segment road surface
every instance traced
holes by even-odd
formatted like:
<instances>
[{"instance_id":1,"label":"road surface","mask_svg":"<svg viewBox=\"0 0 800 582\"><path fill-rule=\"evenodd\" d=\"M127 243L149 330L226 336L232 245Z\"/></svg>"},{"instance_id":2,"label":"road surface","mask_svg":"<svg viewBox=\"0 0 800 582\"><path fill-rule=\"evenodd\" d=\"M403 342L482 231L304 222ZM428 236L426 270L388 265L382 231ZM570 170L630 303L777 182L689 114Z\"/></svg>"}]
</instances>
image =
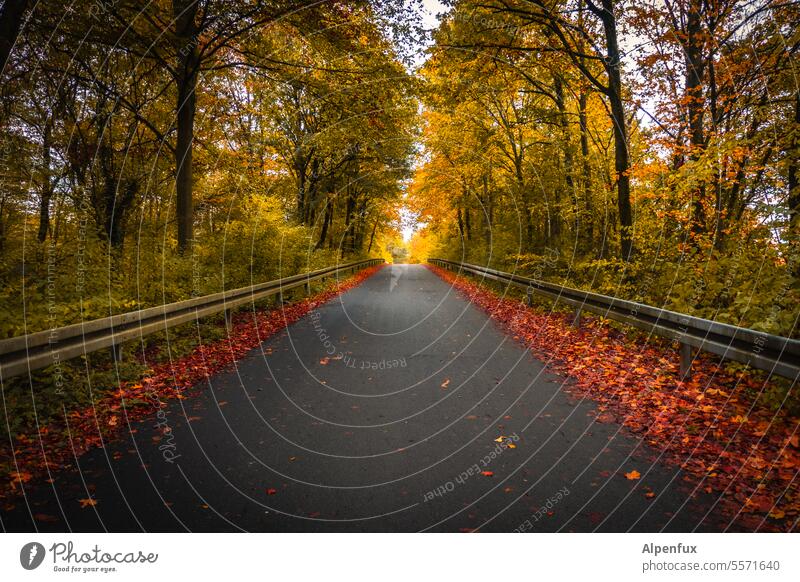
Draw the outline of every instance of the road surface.
<instances>
[{"instance_id":1,"label":"road surface","mask_svg":"<svg viewBox=\"0 0 800 582\"><path fill-rule=\"evenodd\" d=\"M214 376L193 398L170 402L163 415L136 424L135 432L79 458L80 469L55 475L54 483L40 485L1 518L4 530L77 531L528 531L704 531L724 528L725 520L706 515L713 498L691 496L679 470L656 462L660 451L647 447L617 424L596 423L593 403L572 398L565 390L565 379L548 372L544 365L424 266L393 264L270 339L237 363L235 369ZM164 425L173 430L169 442L158 438ZM90 496L98 501L94 508L78 502ZM636 470L644 477L629 481L624 474Z\"/></svg>"}]
</instances>

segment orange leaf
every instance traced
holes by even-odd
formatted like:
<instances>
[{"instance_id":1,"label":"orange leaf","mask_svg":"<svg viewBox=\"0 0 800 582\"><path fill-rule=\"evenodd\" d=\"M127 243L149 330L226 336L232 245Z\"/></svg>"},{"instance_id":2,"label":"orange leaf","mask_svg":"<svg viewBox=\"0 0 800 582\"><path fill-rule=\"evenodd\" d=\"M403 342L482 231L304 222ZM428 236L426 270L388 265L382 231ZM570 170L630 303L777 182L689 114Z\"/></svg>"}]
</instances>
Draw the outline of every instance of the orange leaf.
<instances>
[{"instance_id":1,"label":"orange leaf","mask_svg":"<svg viewBox=\"0 0 800 582\"><path fill-rule=\"evenodd\" d=\"M638 480L641 476L641 474L636 470L634 470L628 473L625 473L625 477L629 480Z\"/></svg>"},{"instance_id":2,"label":"orange leaf","mask_svg":"<svg viewBox=\"0 0 800 582\"><path fill-rule=\"evenodd\" d=\"M98 501L94 499L90 498L87 498L83 499L79 499L79 502L81 506L81 508L92 507L98 505Z\"/></svg>"}]
</instances>

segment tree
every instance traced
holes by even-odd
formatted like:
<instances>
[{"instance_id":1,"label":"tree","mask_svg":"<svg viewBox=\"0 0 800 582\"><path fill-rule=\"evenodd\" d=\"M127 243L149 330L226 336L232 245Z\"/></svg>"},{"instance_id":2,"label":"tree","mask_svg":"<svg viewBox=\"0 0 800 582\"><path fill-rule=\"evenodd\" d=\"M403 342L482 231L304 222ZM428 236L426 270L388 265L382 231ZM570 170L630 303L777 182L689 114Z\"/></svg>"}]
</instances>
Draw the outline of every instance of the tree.
<instances>
[{"instance_id":1,"label":"tree","mask_svg":"<svg viewBox=\"0 0 800 582\"><path fill-rule=\"evenodd\" d=\"M489 0L480 2L454 2L454 8L468 14L467 19L477 23L479 34L477 38L456 38L445 42L445 46L461 49L465 48L492 51L498 60L505 61L508 54L521 51L536 54L557 52L567 57L572 64L608 101L614 136L615 168L618 214L620 225L620 256L628 261L633 252L633 212L631 203L629 139L618 32L619 8L615 0L604 0L598 5L591 0L562 0L555 2L542 0L499 2ZM496 22L502 18L506 19L502 28L507 34L486 36L486 31L498 28L481 26L480 21ZM603 32L596 32L598 23Z\"/></svg>"}]
</instances>

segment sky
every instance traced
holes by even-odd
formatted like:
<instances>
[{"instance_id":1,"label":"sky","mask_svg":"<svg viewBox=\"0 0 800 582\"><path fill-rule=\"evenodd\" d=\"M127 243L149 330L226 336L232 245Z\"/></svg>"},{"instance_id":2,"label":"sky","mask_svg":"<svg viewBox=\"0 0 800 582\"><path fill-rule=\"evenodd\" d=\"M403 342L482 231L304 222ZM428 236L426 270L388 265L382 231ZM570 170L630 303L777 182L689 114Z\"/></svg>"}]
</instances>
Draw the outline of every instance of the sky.
<instances>
[{"instance_id":1,"label":"sky","mask_svg":"<svg viewBox=\"0 0 800 582\"><path fill-rule=\"evenodd\" d=\"M423 7L426 13L424 16L425 20L424 23L426 27L431 28L435 27L438 23L436 16L437 13L446 12L447 8L438 0L423 0Z\"/></svg>"}]
</instances>

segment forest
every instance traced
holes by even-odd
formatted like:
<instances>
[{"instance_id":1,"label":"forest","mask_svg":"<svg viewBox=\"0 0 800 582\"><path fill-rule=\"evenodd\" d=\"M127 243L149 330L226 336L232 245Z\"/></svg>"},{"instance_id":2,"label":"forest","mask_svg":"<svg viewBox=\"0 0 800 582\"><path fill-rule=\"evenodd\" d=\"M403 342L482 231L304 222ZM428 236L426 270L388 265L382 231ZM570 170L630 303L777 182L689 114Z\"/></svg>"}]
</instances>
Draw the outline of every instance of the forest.
<instances>
[{"instance_id":1,"label":"forest","mask_svg":"<svg viewBox=\"0 0 800 582\"><path fill-rule=\"evenodd\" d=\"M434 42L421 72L424 156L409 191L409 204L423 226L412 243L412 257L434 256L482 264L766 332L797 337L800 212L800 96L797 72L799 14L797 2L718 0L602 0L467 0L457 1L433 35Z\"/></svg>"},{"instance_id":2,"label":"forest","mask_svg":"<svg viewBox=\"0 0 800 582\"><path fill-rule=\"evenodd\" d=\"M0 8L0 283L0 335L6 338L252 284L364 257L416 262L436 257L480 264L796 339L800 281L800 95L798 87L799 4L790 0L350 0L312 1L290 0L76 0L70 4L6 0ZM5 432L29 426L37 414L24 390L30 381L40 387L39 414L59 414L66 401L53 395L53 371L44 370L27 379L4 381ZM146 369L140 356L112 369L108 355L97 355L90 366L83 362L68 365L74 404L89 403L88 385L111 386ZM191 329L160 353L161 335L136 348L139 355L166 359L191 349L198 335ZM774 396L775 407L786 400L787 385Z\"/></svg>"},{"instance_id":3,"label":"forest","mask_svg":"<svg viewBox=\"0 0 800 582\"><path fill-rule=\"evenodd\" d=\"M408 178L418 129L415 79L404 66L386 31L391 7L372 6L369 2L151 2L79 1L66 8L60 3L5 2L2 28L19 27L14 50L0 55L5 64L3 84L0 228L3 337L10 336L266 280L354 257L383 252L393 236L402 181Z\"/></svg>"}]
</instances>

